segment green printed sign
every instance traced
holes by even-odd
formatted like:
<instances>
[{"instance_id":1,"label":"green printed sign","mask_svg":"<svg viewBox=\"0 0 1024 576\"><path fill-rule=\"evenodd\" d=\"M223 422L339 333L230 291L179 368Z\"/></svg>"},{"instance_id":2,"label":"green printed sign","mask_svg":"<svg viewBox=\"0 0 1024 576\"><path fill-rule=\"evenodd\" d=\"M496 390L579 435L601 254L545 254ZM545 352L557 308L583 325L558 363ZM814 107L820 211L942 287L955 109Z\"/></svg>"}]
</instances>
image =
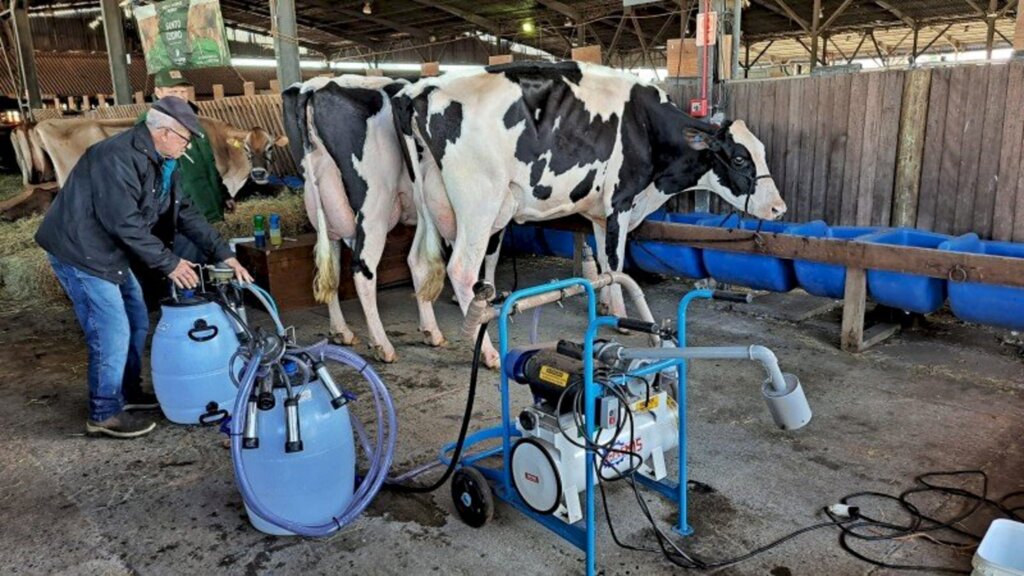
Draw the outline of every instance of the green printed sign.
<instances>
[{"instance_id":1,"label":"green printed sign","mask_svg":"<svg viewBox=\"0 0 1024 576\"><path fill-rule=\"evenodd\" d=\"M147 71L151 74L168 69L189 69L230 66L230 58L223 21L218 0L167 0L134 8L146 61Z\"/></svg>"}]
</instances>

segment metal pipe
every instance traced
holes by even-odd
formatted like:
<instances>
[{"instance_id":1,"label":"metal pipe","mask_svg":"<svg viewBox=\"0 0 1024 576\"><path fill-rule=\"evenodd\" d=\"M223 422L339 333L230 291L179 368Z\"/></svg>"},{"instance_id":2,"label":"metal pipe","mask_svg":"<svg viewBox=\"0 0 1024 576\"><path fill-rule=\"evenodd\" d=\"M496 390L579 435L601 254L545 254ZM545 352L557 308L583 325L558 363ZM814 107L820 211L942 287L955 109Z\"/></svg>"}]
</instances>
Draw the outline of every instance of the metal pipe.
<instances>
[{"instance_id":1,"label":"metal pipe","mask_svg":"<svg viewBox=\"0 0 1024 576\"><path fill-rule=\"evenodd\" d=\"M131 84L128 73L121 8L118 0L101 0L100 4L115 101L115 105L126 105L131 103Z\"/></svg>"},{"instance_id":2,"label":"metal pipe","mask_svg":"<svg viewBox=\"0 0 1024 576\"><path fill-rule=\"evenodd\" d=\"M733 19L732 42L732 69L731 80L738 80L740 72L740 59L742 20L742 10L743 0L733 0ZM747 54L749 59L749 50Z\"/></svg>"},{"instance_id":3,"label":"metal pipe","mask_svg":"<svg viewBox=\"0 0 1024 576\"><path fill-rule=\"evenodd\" d=\"M660 360L665 359L741 359L758 361L764 366L770 378L773 389L780 393L786 392L787 386L775 355L769 348L759 345L749 346L713 347L661 348L624 348L619 351L618 357L623 360L646 359Z\"/></svg>"}]
</instances>

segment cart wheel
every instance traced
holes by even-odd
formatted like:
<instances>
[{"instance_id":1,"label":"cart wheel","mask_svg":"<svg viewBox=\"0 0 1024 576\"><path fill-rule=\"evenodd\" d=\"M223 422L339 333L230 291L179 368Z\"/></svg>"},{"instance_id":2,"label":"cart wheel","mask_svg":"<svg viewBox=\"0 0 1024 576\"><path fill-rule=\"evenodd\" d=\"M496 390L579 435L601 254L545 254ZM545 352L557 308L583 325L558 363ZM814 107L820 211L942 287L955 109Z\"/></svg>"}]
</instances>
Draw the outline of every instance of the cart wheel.
<instances>
[{"instance_id":1,"label":"cart wheel","mask_svg":"<svg viewBox=\"0 0 1024 576\"><path fill-rule=\"evenodd\" d=\"M490 488L482 473L471 467L463 467L456 471L451 482L451 493L456 511L464 523L471 527L478 528L484 525L493 517L494 509L494 503Z\"/></svg>"}]
</instances>

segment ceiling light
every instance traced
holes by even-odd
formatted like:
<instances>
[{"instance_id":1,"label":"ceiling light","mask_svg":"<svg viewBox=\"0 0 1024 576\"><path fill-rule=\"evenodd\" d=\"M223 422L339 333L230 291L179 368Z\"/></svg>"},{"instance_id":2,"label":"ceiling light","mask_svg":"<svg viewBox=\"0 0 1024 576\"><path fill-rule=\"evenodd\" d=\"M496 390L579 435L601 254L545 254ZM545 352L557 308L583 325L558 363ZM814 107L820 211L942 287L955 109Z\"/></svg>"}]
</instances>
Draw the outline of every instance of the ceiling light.
<instances>
[{"instance_id":1,"label":"ceiling light","mask_svg":"<svg viewBox=\"0 0 1024 576\"><path fill-rule=\"evenodd\" d=\"M521 26L522 32L529 34L535 32L535 27L533 21L524 21Z\"/></svg>"},{"instance_id":2,"label":"ceiling light","mask_svg":"<svg viewBox=\"0 0 1024 576\"><path fill-rule=\"evenodd\" d=\"M372 4L370 1L366 1L363 6L362 11L364 14L368 15L372 14L373 10Z\"/></svg>"}]
</instances>

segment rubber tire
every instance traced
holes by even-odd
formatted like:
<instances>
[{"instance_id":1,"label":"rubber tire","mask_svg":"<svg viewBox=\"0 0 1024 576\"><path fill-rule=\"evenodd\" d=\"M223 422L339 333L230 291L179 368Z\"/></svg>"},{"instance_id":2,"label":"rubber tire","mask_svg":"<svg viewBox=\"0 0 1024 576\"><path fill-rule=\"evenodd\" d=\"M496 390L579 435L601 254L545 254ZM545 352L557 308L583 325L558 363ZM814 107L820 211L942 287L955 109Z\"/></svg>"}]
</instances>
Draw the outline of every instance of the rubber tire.
<instances>
[{"instance_id":1,"label":"rubber tire","mask_svg":"<svg viewBox=\"0 0 1024 576\"><path fill-rule=\"evenodd\" d=\"M475 528L482 527L493 518L494 510L494 501L489 485L481 472L473 467L462 467L455 472L451 481L451 493L455 509L462 521L469 526ZM468 505L464 499L469 501Z\"/></svg>"}]
</instances>

